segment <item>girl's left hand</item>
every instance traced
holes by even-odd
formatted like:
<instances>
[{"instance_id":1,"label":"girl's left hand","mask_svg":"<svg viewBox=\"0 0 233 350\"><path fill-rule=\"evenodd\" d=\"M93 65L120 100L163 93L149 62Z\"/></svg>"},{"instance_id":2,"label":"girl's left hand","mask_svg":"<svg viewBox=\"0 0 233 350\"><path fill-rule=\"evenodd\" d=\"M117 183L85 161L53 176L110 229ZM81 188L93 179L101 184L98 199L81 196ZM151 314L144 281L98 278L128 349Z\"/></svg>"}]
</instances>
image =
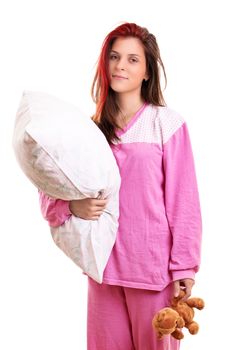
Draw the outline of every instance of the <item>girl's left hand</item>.
<instances>
[{"instance_id":1,"label":"girl's left hand","mask_svg":"<svg viewBox=\"0 0 233 350\"><path fill-rule=\"evenodd\" d=\"M196 282L192 279L188 278L187 279L183 279L179 280L173 282L174 290L174 295L176 298L179 294L181 289L185 291L185 296L181 299L184 301L188 299L191 295L192 288L195 283Z\"/></svg>"}]
</instances>

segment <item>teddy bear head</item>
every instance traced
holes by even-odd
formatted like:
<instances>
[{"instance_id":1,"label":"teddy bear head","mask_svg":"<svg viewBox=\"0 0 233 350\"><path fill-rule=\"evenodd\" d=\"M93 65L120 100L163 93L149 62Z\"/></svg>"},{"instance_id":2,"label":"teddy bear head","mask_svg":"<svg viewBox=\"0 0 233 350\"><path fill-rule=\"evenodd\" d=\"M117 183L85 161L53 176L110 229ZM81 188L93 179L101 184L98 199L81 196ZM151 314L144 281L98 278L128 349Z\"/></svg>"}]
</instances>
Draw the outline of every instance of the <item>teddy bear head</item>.
<instances>
[{"instance_id":1,"label":"teddy bear head","mask_svg":"<svg viewBox=\"0 0 233 350\"><path fill-rule=\"evenodd\" d=\"M171 308L167 307L168 308L164 308L157 313L154 317L152 321L152 323L153 327L157 330L159 338L162 338L163 335L172 334L177 328L181 328L185 325L183 318L179 315L177 311L176 311Z\"/></svg>"},{"instance_id":2,"label":"teddy bear head","mask_svg":"<svg viewBox=\"0 0 233 350\"><path fill-rule=\"evenodd\" d=\"M181 329L185 327L189 330L190 334L196 334L199 329L198 323L193 320L194 316L194 308L201 310L204 306L204 301L200 298L189 298L184 301L183 298L185 296L185 292L181 290L181 291L178 297L173 297L171 301L171 307L166 307L160 310L154 317L152 321L152 326L157 332L159 339L164 335L171 334L174 338L178 339L182 339L184 336Z\"/></svg>"}]
</instances>

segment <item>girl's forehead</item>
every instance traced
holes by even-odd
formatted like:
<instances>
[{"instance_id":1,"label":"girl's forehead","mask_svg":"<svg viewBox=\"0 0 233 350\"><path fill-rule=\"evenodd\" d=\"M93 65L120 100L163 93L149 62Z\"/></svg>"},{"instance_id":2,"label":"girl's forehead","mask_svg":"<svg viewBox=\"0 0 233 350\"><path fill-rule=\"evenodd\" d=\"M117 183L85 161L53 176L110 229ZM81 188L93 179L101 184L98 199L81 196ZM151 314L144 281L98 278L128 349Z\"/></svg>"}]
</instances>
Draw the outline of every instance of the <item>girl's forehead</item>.
<instances>
[{"instance_id":1,"label":"girl's forehead","mask_svg":"<svg viewBox=\"0 0 233 350\"><path fill-rule=\"evenodd\" d=\"M142 54L144 51L144 49L140 39L132 37L120 37L115 40L111 48L111 50L115 51L119 53L123 53L127 52L129 54Z\"/></svg>"}]
</instances>

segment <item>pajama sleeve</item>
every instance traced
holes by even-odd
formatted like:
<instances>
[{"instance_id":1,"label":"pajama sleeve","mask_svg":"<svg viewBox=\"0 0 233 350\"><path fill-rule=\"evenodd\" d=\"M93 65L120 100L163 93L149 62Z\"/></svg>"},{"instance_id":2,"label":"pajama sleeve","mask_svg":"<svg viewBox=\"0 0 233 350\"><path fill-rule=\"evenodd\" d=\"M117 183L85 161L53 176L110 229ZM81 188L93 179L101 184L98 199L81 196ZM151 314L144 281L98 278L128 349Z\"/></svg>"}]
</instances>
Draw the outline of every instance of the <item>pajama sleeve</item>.
<instances>
[{"instance_id":1,"label":"pajama sleeve","mask_svg":"<svg viewBox=\"0 0 233 350\"><path fill-rule=\"evenodd\" d=\"M39 199L41 212L45 220L47 220L50 226L52 227L56 227L62 225L72 214L69 209L69 201L67 201L59 199L55 199L51 198L41 191L39 189Z\"/></svg>"},{"instance_id":2,"label":"pajama sleeve","mask_svg":"<svg viewBox=\"0 0 233 350\"><path fill-rule=\"evenodd\" d=\"M163 164L165 180L164 187L165 185L165 206L168 222L172 236L172 245L169 268L172 274L173 280L188 278L194 278L196 272L198 271L200 263L201 238L202 232L202 223L197 182L193 156L188 129L185 121L163 145Z\"/></svg>"}]
</instances>

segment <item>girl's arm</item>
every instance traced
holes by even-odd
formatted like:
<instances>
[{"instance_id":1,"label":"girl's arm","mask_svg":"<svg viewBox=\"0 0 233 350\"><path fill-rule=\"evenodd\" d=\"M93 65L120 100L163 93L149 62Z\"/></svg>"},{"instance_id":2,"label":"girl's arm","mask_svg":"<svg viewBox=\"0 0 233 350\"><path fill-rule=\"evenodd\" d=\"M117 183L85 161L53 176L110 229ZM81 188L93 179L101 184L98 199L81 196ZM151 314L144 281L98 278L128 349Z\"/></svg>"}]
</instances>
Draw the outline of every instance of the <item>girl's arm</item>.
<instances>
[{"instance_id":1,"label":"girl's arm","mask_svg":"<svg viewBox=\"0 0 233 350\"><path fill-rule=\"evenodd\" d=\"M84 198L85 199L67 201L59 199L55 199L51 198L39 190L39 196L41 211L43 216L48 222L51 227L56 227L62 225L72 215L77 216L83 219L88 220L98 220L103 211L106 207L108 199Z\"/></svg>"},{"instance_id":2,"label":"girl's arm","mask_svg":"<svg viewBox=\"0 0 233 350\"><path fill-rule=\"evenodd\" d=\"M168 221L173 238L173 242L170 260L170 270L172 273L173 281L187 279L194 279L195 273L199 270L200 260L202 225L201 212L200 208L199 197L192 150L187 126L185 121L163 146L163 162L165 178L165 204Z\"/></svg>"},{"instance_id":3,"label":"girl's arm","mask_svg":"<svg viewBox=\"0 0 233 350\"><path fill-rule=\"evenodd\" d=\"M39 190L38 189L39 195L39 200L40 204L41 212L43 216L48 222L51 227L56 227L62 225L72 214L69 208L69 201L67 201L59 199L55 199L51 198Z\"/></svg>"}]
</instances>

